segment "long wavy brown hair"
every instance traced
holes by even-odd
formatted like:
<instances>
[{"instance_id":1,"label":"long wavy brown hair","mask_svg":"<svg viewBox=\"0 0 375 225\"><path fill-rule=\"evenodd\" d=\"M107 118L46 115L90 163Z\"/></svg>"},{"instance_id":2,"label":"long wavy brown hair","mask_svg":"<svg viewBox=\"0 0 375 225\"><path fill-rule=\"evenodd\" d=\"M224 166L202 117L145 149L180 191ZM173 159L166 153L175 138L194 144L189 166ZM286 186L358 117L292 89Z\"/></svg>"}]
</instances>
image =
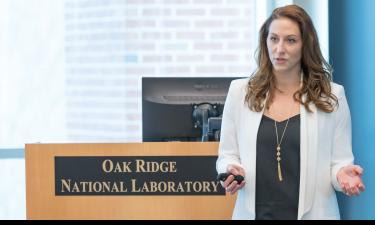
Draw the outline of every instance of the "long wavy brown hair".
<instances>
[{"instance_id":1,"label":"long wavy brown hair","mask_svg":"<svg viewBox=\"0 0 375 225\"><path fill-rule=\"evenodd\" d=\"M319 109L328 113L333 112L338 103L337 97L331 92L332 68L326 61L322 55L317 34L311 19L304 9L295 5L290 5L284 7L276 8L270 16L261 27L259 35L259 45L256 54L258 68L252 75L247 86L247 92L245 100L251 110L258 112L262 111L265 106L268 110L274 96L275 84L275 77L273 73L273 69L267 49L267 38L269 34L269 27L274 20L280 18L288 18L296 22L299 26L302 39L302 50L301 67L303 74L303 83L301 89L294 93L293 98L305 107L308 112L312 112L308 105L312 102ZM302 101L302 96L306 94L306 98ZM268 93L269 97L267 98Z\"/></svg>"}]
</instances>

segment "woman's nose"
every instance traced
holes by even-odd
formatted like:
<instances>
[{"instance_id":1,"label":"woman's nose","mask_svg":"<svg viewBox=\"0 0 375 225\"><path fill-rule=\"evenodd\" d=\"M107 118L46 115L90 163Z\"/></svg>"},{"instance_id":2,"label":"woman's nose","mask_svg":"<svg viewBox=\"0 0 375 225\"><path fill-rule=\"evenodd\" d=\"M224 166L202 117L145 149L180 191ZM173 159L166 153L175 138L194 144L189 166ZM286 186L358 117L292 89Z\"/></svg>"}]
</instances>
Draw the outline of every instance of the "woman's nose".
<instances>
[{"instance_id":1,"label":"woman's nose","mask_svg":"<svg viewBox=\"0 0 375 225\"><path fill-rule=\"evenodd\" d=\"M285 51L284 44L281 40L275 47L276 47L276 52L279 53L284 53Z\"/></svg>"}]
</instances>

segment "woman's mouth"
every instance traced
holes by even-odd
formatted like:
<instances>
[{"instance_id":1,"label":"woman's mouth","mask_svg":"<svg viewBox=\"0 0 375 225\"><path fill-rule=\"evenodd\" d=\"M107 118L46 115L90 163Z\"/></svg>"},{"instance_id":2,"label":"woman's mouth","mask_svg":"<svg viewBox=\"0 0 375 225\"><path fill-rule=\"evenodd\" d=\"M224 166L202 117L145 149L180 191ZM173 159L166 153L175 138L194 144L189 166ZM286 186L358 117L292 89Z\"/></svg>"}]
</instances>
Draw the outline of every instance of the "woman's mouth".
<instances>
[{"instance_id":1,"label":"woman's mouth","mask_svg":"<svg viewBox=\"0 0 375 225\"><path fill-rule=\"evenodd\" d=\"M278 64L284 64L287 60L284 58L275 58L275 62Z\"/></svg>"}]
</instances>

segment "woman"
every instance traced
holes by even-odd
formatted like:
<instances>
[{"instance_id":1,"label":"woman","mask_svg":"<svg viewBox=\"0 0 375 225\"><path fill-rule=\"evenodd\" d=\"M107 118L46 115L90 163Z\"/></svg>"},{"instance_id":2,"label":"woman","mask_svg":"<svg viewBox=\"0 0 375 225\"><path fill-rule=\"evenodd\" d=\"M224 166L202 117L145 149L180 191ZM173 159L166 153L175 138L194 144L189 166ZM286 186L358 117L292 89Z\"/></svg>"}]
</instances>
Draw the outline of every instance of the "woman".
<instances>
[{"instance_id":1,"label":"woman","mask_svg":"<svg viewBox=\"0 0 375 225\"><path fill-rule=\"evenodd\" d=\"M365 189L361 179L363 171L361 167L354 165L351 144L351 123L350 114L343 87L331 82L331 70L321 53L316 32L310 17L303 9L295 5L276 8L263 25L260 32L258 55L258 68L250 78L233 81L229 90L224 110L217 166L218 173L232 173L222 184L232 195L239 191L233 215L233 219L340 219L335 190L341 191L350 196L359 194ZM243 182L238 183L233 175L240 175L245 178Z\"/></svg>"}]
</instances>

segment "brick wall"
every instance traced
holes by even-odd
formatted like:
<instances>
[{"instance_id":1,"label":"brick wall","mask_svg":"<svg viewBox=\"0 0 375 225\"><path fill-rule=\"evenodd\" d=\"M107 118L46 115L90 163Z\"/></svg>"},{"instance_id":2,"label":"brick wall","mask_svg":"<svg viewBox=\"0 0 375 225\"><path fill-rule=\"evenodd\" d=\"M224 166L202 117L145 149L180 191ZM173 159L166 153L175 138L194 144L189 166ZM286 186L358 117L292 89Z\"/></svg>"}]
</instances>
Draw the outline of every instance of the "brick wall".
<instances>
[{"instance_id":1,"label":"brick wall","mask_svg":"<svg viewBox=\"0 0 375 225\"><path fill-rule=\"evenodd\" d=\"M72 141L141 141L141 76L147 76L248 76L254 67L253 54L256 43L255 24L255 1L240 0L80 0L66 0L65 9L65 35L67 114L68 139Z\"/></svg>"}]
</instances>

